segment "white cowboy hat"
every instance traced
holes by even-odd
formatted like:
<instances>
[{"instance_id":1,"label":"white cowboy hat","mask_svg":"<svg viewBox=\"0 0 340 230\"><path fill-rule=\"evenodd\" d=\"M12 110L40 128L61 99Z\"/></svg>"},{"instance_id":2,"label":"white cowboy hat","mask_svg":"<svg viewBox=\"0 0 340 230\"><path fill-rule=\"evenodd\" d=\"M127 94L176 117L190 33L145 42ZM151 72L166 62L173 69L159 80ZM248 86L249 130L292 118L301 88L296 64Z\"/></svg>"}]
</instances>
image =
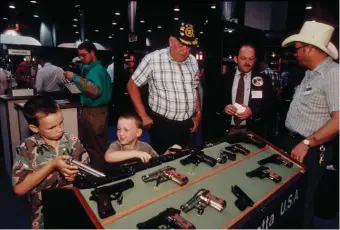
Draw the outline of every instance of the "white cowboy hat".
<instances>
[{"instance_id":1,"label":"white cowboy hat","mask_svg":"<svg viewBox=\"0 0 340 230\"><path fill-rule=\"evenodd\" d=\"M295 42L301 42L312 45L319 48L320 49L326 53L334 59L338 59L338 51L334 45L330 41L334 31L333 27L326 24L321 23L313 21L306 21L301 29L299 34L297 34L290 36L283 41L282 46L283 47L289 46L290 45Z\"/></svg>"}]
</instances>

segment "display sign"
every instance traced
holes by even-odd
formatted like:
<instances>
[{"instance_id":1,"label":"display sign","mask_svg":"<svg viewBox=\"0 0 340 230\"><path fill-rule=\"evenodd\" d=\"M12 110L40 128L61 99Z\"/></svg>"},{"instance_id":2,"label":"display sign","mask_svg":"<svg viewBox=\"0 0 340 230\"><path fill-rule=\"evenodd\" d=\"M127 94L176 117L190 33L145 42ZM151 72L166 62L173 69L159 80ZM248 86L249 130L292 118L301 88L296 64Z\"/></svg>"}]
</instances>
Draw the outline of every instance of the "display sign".
<instances>
[{"instance_id":1,"label":"display sign","mask_svg":"<svg viewBox=\"0 0 340 230\"><path fill-rule=\"evenodd\" d=\"M29 50L24 50L12 49L8 49L8 54L11 55L18 55L25 56L29 56L31 55L31 51Z\"/></svg>"}]
</instances>

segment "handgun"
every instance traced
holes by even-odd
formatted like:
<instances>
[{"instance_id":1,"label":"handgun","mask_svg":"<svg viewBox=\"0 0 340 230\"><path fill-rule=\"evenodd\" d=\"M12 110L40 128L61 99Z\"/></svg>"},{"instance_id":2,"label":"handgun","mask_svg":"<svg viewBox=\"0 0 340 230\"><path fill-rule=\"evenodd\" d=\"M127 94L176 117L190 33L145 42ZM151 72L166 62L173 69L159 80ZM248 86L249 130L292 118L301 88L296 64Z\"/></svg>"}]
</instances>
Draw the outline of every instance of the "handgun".
<instances>
[{"instance_id":1,"label":"handgun","mask_svg":"<svg viewBox=\"0 0 340 230\"><path fill-rule=\"evenodd\" d=\"M164 211L163 211L156 216L144 222L140 223L137 224L137 228L140 229L163 229L161 228L170 229L196 229L196 227L189 221L185 219L180 215L181 211L177 209L173 208L168 208Z\"/></svg>"},{"instance_id":2,"label":"handgun","mask_svg":"<svg viewBox=\"0 0 340 230\"><path fill-rule=\"evenodd\" d=\"M241 211L245 210L248 207L252 207L254 204L253 200L238 186L236 185L232 186L231 185L231 190L233 194L237 197L237 200L235 202L236 207Z\"/></svg>"},{"instance_id":3,"label":"handgun","mask_svg":"<svg viewBox=\"0 0 340 230\"><path fill-rule=\"evenodd\" d=\"M185 176L177 172L175 168L170 166L167 166L149 174L143 175L142 178L143 182L147 183L148 182L153 181L157 181L156 186L157 186L161 183L166 181L171 180L182 186L188 183L189 179Z\"/></svg>"},{"instance_id":4,"label":"handgun","mask_svg":"<svg viewBox=\"0 0 340 230\"><path fill-rule=\"evenodd\" d=\"M173 148L169 148L170 153L171 152L175 152L175 154L171 154L161 155L157 157L162 163L169 162L177 159L191 154L195 152L199 151L203 149L202 147L194 147L196 148L181 149Z\"/></svg>"},{"instance_id":5,"label":"handgun","mask_svg":"<svg viewBox=\"0 0 340 230\"><path fill-rule=\"evenodd\" d=\"M267 143L263 141L251 134L247 134L247 138L245 142L256 146L259 148L264 148L267 144Z\"/></svg>"},{"instance_id":6,"label":"handgun","mask_svg":"<svg viewBox=\"0 0 340 230\"><path fill-rule=\"evenodd\" d=\"M220 212L223 211L226 206L226 201L223 199L215 196L211 194L209 190L203 189L199 189L189 201L182 205L180 207L181 210L186 213L190 211L195 208L197 211L198 215L202 215L204 211L204 209L208 206L210 206L214 208Z\"/></svg>"},{"instance_id":7,"label":"handgun","mask_svg":"<svg viewBox=\"0 0 340 230\"><path fill-rule=\"evenodd\" d=\"M126 180L118 183L107 186L96 188L92 191L91 192L90 200L97 202L98 208L98 212L99 216L103 219L113 215L117 212L113 209L111 202L113 200L117 200L118 205L122 204L123 198L123 192L128 189L134 187L134 182L130 179Z\"/></svg>"},{"instance_id":8,"label":"handgun","mask_svg":"<svg viewBox=\"0 0 340 230\"><path fill-rule=\"evenodd\" d=\"M69 157L66 161L66 163L76 165L79 169L79 173L82 174L87 174L91 175L95 177L101 178L105 178L106 176L105 174L90 167L76 160L73 157Z\"/></svg>"},{"instance_id":9,"label":"handgun","mask_svg":"<svg viewBox=\"0 0 340 230\"><path fill-rule=\"evenodd\" d=\"M235 161L236 159L236 154L229 151L222 151L224 150L220 151L219 155L217 159L217 161L219 164L223 164L227 162L228 160Z\"/></svg>"},{"instance_id":10,"label":"handgun","mask_svg":"<svg viewBox=\"0 0 340 230\"><path fill-rule=\"evenodd\" d=\"M269 178L275 182L277 183L281 182L282 178L278 173L271 171L268 167L262 166L259 167L251 171L247 172L246 171L246 175L250 178L255 177L259 177L261 179L268 177Z\"/></svg>"},{"instance_id":11,"label":"handgun","mask_svg":"<svg viewBox=\"0 0 340 230\"><path fill-rule=\"evenodd\" d=\"M251 151L239 144L234 144L232 145L224 148L227 150L235 153L240 153L246 156L246 154L247 156L250 152Z\"/></svg>"},{"instance_id":12,"label":"handgun","mask_svg":"<svg viewBox=\"0 0 340 230\"><path fill-rule=\"evenodd\" d=\"M291 168L293 165L294 164L290 161L286 159L278 154L274 154L270 156L259 161L258 160L258 164L263 165L270 163L272 163L276 164L281 165L281 164L287 167L287 168Z\"/></svg>"},{"instance_id":13,"label":"handgun","mask_svg":"<svg viewBox=\"0 0 340 230\"><path fill-rule=\"evenodd\" d=\"M243 142L251 144L257 146L258 148L262 148L266 146L267 144L267 143L254 136L255 135L249 134L248 134L239 133L235 134L228 136L228 140L227 141L228 143L233 144Z\"/></svg>"},{"instance_id":14,"label":"handgun","mask_svg":"<svg viewBox=\"0 0 340 230\"><path fill-rule=\"evenodd\" d=\"M205 154L204 153L203 151L196 151L192 153L187 157L185 158L180 160L180 163L185 166L186 165L192 163L196 165L196 166L200 164L202 162L212 167L213 167L216 165L217 161L216 159L212 157Z\"/></svg>"}]
</instances>

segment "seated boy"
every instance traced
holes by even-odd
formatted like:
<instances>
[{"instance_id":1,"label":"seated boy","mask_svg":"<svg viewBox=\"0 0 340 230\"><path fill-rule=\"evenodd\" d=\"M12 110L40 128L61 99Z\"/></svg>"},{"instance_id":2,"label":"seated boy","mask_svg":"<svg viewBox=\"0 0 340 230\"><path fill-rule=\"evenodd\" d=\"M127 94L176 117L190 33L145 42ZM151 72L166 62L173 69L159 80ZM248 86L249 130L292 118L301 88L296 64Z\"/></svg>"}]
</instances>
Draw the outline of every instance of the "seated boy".
<instances>
[{"instance_id":1,"label":"seated boy","mask_svg":"<svg viewBox=\"0 0 340 230\"><path fill-rule=\"evenodd\" d=\"M128 160L133 159L139 158L142 162L146 163L153 157L158 156L154 149L148 144L144 142L139 141L138 139L142 134L143 125L142 120L138 115L127 114L122 116L118 119L117 130L117 136L118 140L112 143L108 149L105 154L105 160L108 162L120 162ZM174 152L170 152L169 149L163 154L174 154ZM181 149L181 147L177 145L174 145L170 148L176 148Z\"/></svg>"},{"instance_id":2,"label":"seated boy","mask_svg":"<svg viewBox=\"0 0 340 230\"><path fill-rule=\"evenodd\" d=\"M42 205L41 190L47 188L54 188L64 186L70 184L74 179L78 171L77 166L70 165L65 162L70 156L79 161L85 164L89 164L89 158L87 153L79 141L78 138L70 134L64 133L64 119L59 107L52 98L45 96L38 95L29 99L24 106L24 115L28 123L29 129L34 132L34 135L25 139L17 148L16 155L13 165L12 176L12 181L14 188L14 192L18 195L22 195L29 194L29 201L32 207L32 227L35 229L44 227L42 212Z\"/></svg>"}]
</instances>

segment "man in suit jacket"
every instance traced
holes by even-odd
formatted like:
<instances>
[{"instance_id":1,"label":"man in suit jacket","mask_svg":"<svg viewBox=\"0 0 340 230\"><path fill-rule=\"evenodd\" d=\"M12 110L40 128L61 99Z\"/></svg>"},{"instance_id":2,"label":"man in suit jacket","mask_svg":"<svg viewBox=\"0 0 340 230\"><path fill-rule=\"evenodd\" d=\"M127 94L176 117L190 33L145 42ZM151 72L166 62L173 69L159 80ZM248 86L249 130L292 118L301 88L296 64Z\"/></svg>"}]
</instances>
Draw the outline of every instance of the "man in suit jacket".
<instances>
[{"instance_id":1,"label":"man in suit jacket","mask_svg":"<svg viewBox=\"0 0 340 230\"><path fill-rule=\"evenodd\" d=\"M275 96L270 78L253 70L256 60L256 52L254 47L249 44L243 44L239 50L237 56L234 56L234 60L237 65L237 69L229 71L227 75L221 80L220 89L218 92L218 112L220 115L220 125L218 128L220 131L219 135L232 134L248 131L252 131L264 137L267 137L274 115L273 111L271 107L275 98ZM241 104L245 109L244 113L236 110L235 103Z\"/></svg>"}]
</instances>

